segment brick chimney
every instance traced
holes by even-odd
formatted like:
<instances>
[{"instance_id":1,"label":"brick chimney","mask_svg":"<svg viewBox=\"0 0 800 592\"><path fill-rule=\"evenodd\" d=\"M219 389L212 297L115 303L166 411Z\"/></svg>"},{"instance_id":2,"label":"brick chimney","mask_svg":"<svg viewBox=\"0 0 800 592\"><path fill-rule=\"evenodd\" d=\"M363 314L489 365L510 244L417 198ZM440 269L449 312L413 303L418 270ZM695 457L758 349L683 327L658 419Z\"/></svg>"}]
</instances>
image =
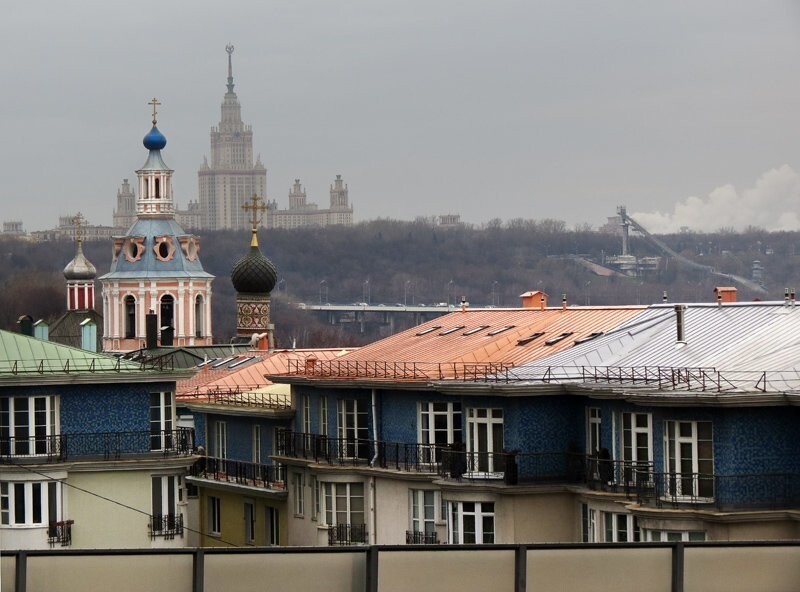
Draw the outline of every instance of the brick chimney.
<instances>
[{"instance_id":1,"label":"brick chimney","mask_svg":"<svg viewBox=\"0 0 800 592\"><path fill-rule=\"evenodd\" d=\"M718 304L737 302L737 287L723 287L721 286L714 289L716 300Z\"/></svg>"},{"instance_id":2,"label":"brick chimney","mask_svg":"<svg viewBox=\"0 0 800 592\"><path fill-rule=\"evenodd\" d=\"M542 291L537 290L535 291L529 291L520 295L522 308L534 308L545 309L547 306L547 301L548 295Z\"/></svg>"}]
</instances>

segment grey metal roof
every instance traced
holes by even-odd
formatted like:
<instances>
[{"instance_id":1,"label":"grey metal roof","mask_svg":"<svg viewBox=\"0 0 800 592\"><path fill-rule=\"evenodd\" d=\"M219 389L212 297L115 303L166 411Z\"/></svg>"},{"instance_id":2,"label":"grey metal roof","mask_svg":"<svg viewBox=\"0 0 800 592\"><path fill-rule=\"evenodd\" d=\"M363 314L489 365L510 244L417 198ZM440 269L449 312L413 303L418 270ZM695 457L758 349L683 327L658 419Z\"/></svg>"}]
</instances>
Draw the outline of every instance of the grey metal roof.
<instances>
[{"instance_id":1,"label":"grey metal roof","mask_svg":"<svg viewBox=\"0 0 800 592\"><path fill-rule=\"evenodd\" d=\"M513 369L511 373L515 380L540 380L547 371L553 379L577 376L579 368L695 368L724 373L733 384L739 380L752 386L762 373L769 373L770 390L778 389L797 390L800 386L800 307L785 306L783 302L756 302L722 304L689 304L685 311L685 342L677 342L677 323L674 305L654 305L619 327L591 341Z\"/></svg>"}]
</instances>

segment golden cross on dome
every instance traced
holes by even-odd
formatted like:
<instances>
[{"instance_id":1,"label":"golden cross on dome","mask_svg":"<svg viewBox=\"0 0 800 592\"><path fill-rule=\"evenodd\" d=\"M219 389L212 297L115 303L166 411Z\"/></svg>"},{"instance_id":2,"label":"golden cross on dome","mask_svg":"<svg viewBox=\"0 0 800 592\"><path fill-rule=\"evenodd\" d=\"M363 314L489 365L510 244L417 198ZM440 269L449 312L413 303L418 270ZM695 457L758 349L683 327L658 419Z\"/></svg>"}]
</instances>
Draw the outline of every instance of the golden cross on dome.
<instances>
[{"instance_id":1,"label":"golden cross on dome","mask_svg":"<svg viewBox=\"0 0 800 592\"><path fill-rule=\"evenodd\" d=\"M152 122L154 126L156 125L157 121L157 106L160 106L161 104L155 97L150 101L147 104L152 105L153 111L153 118Z\"/></svg>"},{"instance_id":2,"label":"golden cross on dome","mask_svg":"<svg viewBox=\"0 0 800 592\"><path fill-rule=\"evenodd\" d=\"M84 216L79 212L72 218L72 221L75 226L75 236L77 241L82 241L84 235L84 231L83 224L85 220Z\"/></svg>"},{"instance_id":3,"label":"golden cross on dome","mask_svg":"<svg viewBox=\"0 0 800 592\"><path fill-rule=\"evenodd\" d=\"M262 203L258 203L264 201L254 193L250 200L252 205L245 204L241 206L244 211L252 210L252 214L251 221L253 229L256 229L261 221L259 213L267 210L267 206Z\"/></svg>"}]
</instances>

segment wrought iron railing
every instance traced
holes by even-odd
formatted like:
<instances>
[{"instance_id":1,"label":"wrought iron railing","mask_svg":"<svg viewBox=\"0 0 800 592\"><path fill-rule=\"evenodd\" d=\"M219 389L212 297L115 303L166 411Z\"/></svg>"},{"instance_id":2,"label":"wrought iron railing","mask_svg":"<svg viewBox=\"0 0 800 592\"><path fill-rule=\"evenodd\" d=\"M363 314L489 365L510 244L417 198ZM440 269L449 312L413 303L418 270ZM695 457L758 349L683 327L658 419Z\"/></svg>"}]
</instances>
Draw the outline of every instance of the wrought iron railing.
<instances>
[{"instance_id":1,"label":"wrought iron railing","mask_svg":"<svg viewBox=\"0 0 800 592\"><path fill-rule=\"evenodd\" d=\"M176 536L183 537L184 524L183 523L183 515L179 513L175 514L151 515L149 525L151 539L162 538L169 540L174 539Z\"/></svg>"},{"instance_id":2,"label":"wrought iron railing","mask_svg":"<svg viewBox=\"0 0 800 592\"><path fill-rule=\"evenodd\" d=\"M72 526L75 522L72 520L66 520L62 521L53 521L49 522L47 534L48 545L52 548L58 545L63 547L71 545L72 539Z\"/></svg>"},{"instance_id":3,"label":"wrought iron railing","mask_svg":"<svg viewBox=\"0 0 800 592\"><path fill-rule=\"evenodd\" d=\"M292 406L291 395L248 391L240 388L205 390L198 387L195 392L179 395L178 401L184 403L191 403L221 405L237 407L250 407L280 410L289 410Z\"/></svg>"},{"instance_id":4,"label":"wrought iron railing","mask_svg":"<svg viewBox=\"0 0 800 592\"><path fill-rule=\"evenodd\" d=\"M406 544L419 545L433 545L439 543L437 532L427 532L406 530Z\"/></svg>"},{"instance_id":5,"label":"wrought iron railing","mask_svg":"<svg viewBox=\"0 0 800 592\"><path fill-rule=\"evenodd\" d=\"M312 362L308 360L288 360L286 375L293 375L317 378L362 378L404 380L433 380L456 379L472 381L486 379L513 366L505 363L467 363L461 362L441 363L329 360L317 360Z\"/></svg>"},{"instance_id":6,"label":"wrought iron railing","mask_svg":"<svg viewBox=\"0 0 800 592\"><path fill-rule=\"evenodd\" d=\"M17 462L61 462L78 459L92 459L115 460L127 456L162 454L166 456L185 455L192 454L194 447L194 430L190 428L180 428L173 430L149 431L103 432L69 433L45 436L34 436L19 438L12 436L0 436L0 457Z\"/></svg>"},{"instance_id":7,"label":"wrought iron railing","mask_svg":"<svg viewBox=\"0 0 800 592\"><path fill-rule=\"evenodd\" d=\"M206 457L200 457L189 469L189 475L192 476L216 481L269 489L286 489L283 480L283 472L275 465L258 464L235 460Z\"/></svg>"},{"instance_id":8,"label":"wrought iron railing","mask_svg":"<svg viewBox=\"0 0 800 592\"><path fill-rule=\"evenodd\" d=\"M328 527L328 543L330 546L339 545L346 545L365 544L368 542L366 524L336 524Z\"/></svg>"}]
</instances>

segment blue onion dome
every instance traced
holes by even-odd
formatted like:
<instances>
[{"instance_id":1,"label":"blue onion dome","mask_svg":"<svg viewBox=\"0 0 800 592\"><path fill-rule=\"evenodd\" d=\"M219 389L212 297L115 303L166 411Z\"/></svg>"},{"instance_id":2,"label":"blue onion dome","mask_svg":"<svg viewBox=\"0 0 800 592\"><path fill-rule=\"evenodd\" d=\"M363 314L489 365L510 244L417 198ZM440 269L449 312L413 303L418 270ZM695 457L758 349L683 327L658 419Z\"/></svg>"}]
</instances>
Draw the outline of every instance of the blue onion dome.
<instances>
[{"instance_id":1,"label":"blue onion dome","mask_svg":"<svg viewBox=\"0 0 800 592\"><path fill-rule=\"evenodd\" d=\"M247 254L235 263L231 272L231 281L237 293L270 293L277 282L277 270L273 263L261 253L254 231L254 239Z\"/></svg>"},{"instance_id":2,"label":"blue onion dome","mask_svg":"<svg viewBox=\"0 0 800 592\"><path fill-rule=\"evenodd\" d=\"M160 150L165 147L167 142L166 138L158 129L154 124L151 130L147 133L143 139L143 144L146 149L151 150Z\"/></svg>"},{"instance_id":3,"label":"blue onion dome","mask_svg":"<svg viewBox=\"0 0 800 592\"><path fill-rule=\"evenodd\" d=\"M68 263L63 272L65 279L70 280L93 280L96 276L96 268L84 255L81 242L79 240L75 257Z\"/></svg>"}]
</instances>

